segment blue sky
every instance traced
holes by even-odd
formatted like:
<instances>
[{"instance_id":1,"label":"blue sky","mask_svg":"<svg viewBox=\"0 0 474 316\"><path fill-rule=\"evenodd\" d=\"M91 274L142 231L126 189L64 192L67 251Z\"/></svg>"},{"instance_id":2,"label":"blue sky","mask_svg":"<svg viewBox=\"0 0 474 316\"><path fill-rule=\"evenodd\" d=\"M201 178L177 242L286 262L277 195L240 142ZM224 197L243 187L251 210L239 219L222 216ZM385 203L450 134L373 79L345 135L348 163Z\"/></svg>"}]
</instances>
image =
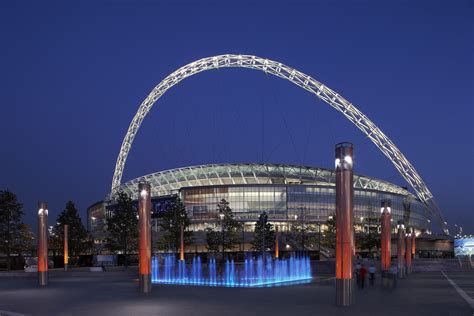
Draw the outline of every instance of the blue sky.
<instances>
[{"instance_id":1,"label":"blue sky","mask_svg":"<svg viewBox=\"0 0 474 316\"><path fill-rule=\"evenodd\" d=\"M293 1L289 2L151 1L0 2L0 28L2 55L0 62L0 131L3 137L0 149L0 188L15 191L25 206L26 220L34 224L37 200L48 200L53 219L63 209L67 200L73 200L83 215L89 205L103 198L110 188L116 158L127 128L140 103L159 81L179 67L200 58L225 53L251 54L279 61L311 75L348 99L379 126L403 152L424 179L450 224L462 224L467 231L474 232L473 208L474 174L470 162L474 157L473 103L474 99L473 27L474 11L472 1L455 1ZM217 162L265 162L301 164L333 168L334 143L346 140L354 142L356 172L390 181L403 186L408 185L377 148L339 113L307 92L275 77L245 69L224 69L199 74L184 81L166 93L147 116L137 136L125 169L124 180L168 168Z\"/></svg>"}]
</instances>

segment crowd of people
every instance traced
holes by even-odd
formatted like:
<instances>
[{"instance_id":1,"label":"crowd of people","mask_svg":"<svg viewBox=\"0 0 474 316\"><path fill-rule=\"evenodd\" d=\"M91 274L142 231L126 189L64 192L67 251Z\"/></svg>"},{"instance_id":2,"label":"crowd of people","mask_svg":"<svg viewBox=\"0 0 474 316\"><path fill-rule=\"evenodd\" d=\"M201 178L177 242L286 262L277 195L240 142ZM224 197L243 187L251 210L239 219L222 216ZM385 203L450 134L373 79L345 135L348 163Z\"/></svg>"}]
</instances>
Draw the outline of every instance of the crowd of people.
<instances>
[{"instance_id":1,"label":"crowd of people","mask_svg":"<svg viewBox=\"0 0 474 316\"><path fill-rule=\"evenodd\" d=\"M358 261L355 266L354 270L356 279L356 284L359 289L364 289L366 283L366 279L368 276L370 286L375 286L376 275L377 269L372 261L367 269L365 264ZM396 287L397 273L397 269L395 266L391 266L387 276L390 281L391 279L392 287Z\"/></svg>"}]
</instances>

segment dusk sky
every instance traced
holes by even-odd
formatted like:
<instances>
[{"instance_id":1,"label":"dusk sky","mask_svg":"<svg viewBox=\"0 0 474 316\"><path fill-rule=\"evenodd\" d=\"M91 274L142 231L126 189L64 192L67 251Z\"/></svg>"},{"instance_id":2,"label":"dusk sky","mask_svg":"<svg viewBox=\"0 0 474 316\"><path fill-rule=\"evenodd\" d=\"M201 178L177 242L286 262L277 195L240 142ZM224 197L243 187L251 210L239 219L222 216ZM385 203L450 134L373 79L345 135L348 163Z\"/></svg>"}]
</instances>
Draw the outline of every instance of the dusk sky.
<instances>
[{"instance_id":1,"label":"dusk sky","mask_svg":"<svg viewBox=\"0 0 474 316\"><path fill-rule=\"evenodd\" d=\"M447 1L290 1L281 4L259 1L55 1L0 1L1 58L0 63L0 130L2 137L0 149L0 189L12 190L24 204L25 220L36 228L37 200L49 202L51 225L68 200L74 201L84 220L88 206L102 199L110 190L115 164L123 138L138 107L154 86L177 68L200 58L226 53L255 55L278 61L307 73L345 97L374 122L398 146L425 181L452 229L454 224L461 224L467 233L474 233L474 149L473 109L474 103L474 3L470 0ZM353 125L339 113L313 95L284 80L257 71L242 69L219 69L197 74L172 88L159 100L146 118L136 138L126 164L123 182L156 171L199 164L233 162L264 162L297 164L333 168L335 142L353 141L355 150L355 172L408 186L388 159Z\"/></svg>"}]
</instances>

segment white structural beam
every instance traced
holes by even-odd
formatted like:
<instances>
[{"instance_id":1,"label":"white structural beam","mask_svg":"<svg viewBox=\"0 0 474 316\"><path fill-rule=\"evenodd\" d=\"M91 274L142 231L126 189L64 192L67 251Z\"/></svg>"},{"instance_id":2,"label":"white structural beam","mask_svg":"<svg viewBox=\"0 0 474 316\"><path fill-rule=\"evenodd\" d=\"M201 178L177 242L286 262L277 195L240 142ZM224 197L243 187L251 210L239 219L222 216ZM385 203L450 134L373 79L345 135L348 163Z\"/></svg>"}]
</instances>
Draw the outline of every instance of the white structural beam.
<instances>
[{"instance_id":1,"label":"white structural beam","mask_svg":"<svg viewBox=\"0 0 474 316\"><path fill-rule=\"evenodd\" d=\"M250 55L226 54L201 59L185 65L169 75L155 87L141 104L130 125L123 141L116 164L112 184L112 193L119 188L127 157L137 132L143 120L157 100L169 89L184 79L200 72L213 69L234 67L260 70L287 80L300 87L312 93L340 112L366 135L382 152L391 162L413 189L417 195L427 206L433 215L439 222L444 232L448 233L446 224L439 209L434 201L433 196L415 169L389 138L368 118L351 103L334 91L308 75L281 63L271 60Z\"/></svg>"}]
</instances>

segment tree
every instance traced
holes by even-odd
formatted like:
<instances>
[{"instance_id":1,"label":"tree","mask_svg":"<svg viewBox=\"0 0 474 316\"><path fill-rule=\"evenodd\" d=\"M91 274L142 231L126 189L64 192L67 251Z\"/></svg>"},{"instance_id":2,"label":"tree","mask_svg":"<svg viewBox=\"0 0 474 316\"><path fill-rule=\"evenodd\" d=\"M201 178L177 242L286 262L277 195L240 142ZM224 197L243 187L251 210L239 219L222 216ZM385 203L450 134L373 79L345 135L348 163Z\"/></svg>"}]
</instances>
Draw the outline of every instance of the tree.
<instances>
[{"instance_id":1,"label":"tree","mask_svg":"<svg viewBox=\"0 0 474 316\"><path fill-rule=\"evenodd\" d=\"M308 221L306 214L306 207L300 207L298 216L295 214L293 220L290 225L290 232L287 237L287 240L303 252L308 246L308 245L312 245L316 242L316 238L315 234L316 230L315 224Z\"/></svg>"},{"instance_id":2,"label":"tree","mask_svg":"<svg viewBox=\"0 0 474 316\"><path fill-rule=\"evenodd\" d=\"M53 232L52 241L55 249L63 253L64 243L64 225L68 225L68 250L71 255L78 255L83 253L91 247L91 241L74 204L72 201L68 201L65 208L58 216L56 220L56 224L53 228Z\"/></svg>"},{"instance_id":3,"label":"tree","mask_svg":"<svg viewBox=\"0 0 474 316\"><path fill-rule=\"evenodd\" d=\"M31 229L29 225L20 222L19 226L18 235L15 239L15 244L14 248L18 250L19 253L24 254L22 253L27 253L31 254L36 247L35 242L35 236Z\"/></svg>"},{"instance_id":4,"label":"tree","mask_svg":"<svg viewBox=\"0 0 474 316\"><path fill-rule=\"evenodd\" d=\"M10 258L13 251L16 250L14 244L20 234L21 228L21 218L23 214L22 208L23 204L19 203L15 194L7 190L3 191L0 191L0 252L7 253L7 267L10 271L11 266Z\"/></svg>"},{"instance_id":5,"label":"tree","mask_svg":"<svg viewBox=\"0 0 474 316\"><path fill-rule=\"evenodd\" d=\"M372 258L374 250L377 254L378 249L381 247L381 240L380 235L378 232L379 220L380 222L379 214L371 204L368 211L368 216L365 218L361 218L361 222L362 232L355 235L356 241L356 245L360 252L367 250L369 258Z\"/></svg>"},{"instance_id":6,"label":"tree","mask_svg":"<svg viewBox=\"0 0 474 316\"><path fill-rule=\"evenodd\" d=\"M136 249L138 237L138 215L137 210L129 196L121 191L117 193L117 204L112 216L108 219L107 226L107 231L109 232L110 236L109 240L113 248L120 249L126 258L126 264L128 264L128 253L130 249Z\"/></svg>"},{"instance_id":7,"label":"tree","mask_svg":"<svg viewBox=\"0 0 474 316\"><path fill-rule=\"evenodd\" d=\"M229 203L223 198L217 205L217 209L221 223L221 230L220 234L221 240L221 245L223 252L227 249L231 250L235 244L239 242L240 240L239 232L241 228L241 224L235 219L231 208L229 207Z\"/></svg>"},{"instance_id":8,"label":"tree","mask_svg":"<svg viewBox=\"0 0 474 316\"><path fill-rule=\"evenodd\" d=\"M168 250L172 249L177 252L180 247L181 239L181 227L183 227L184 233L184 246L188 245L192 243L193 232L187 230L190 224L190 220L189 219L184 205L182 201L178 196L167 208L161 215L160 226L164 233L161 237L161 246Z\"/></svg>"},{"instance_id":9,"label":"tree","mask_svg":"<svg viewBox=\"0 0 474 316\"><path fill-rule=\"evenodd\" d=\"M323 232L323 237L321 241L322 246L323 246L330 249L335 249L336 247L336 217L334 213L333 214L329 216L327 221L326 222L326 229L324 233Z\"/></svg>"},{"instance_id":10,"label":"tree","mask_svg":"<svg viewBox=\"0 0 474 316\"><path fill-rule=\"evenodd\" d=\"M267 249L275 247L275 231L272 224L268 223L268 216L266 212L260 214L259 218L255 224L254 236L252 244L253 249L257 251L261 251L263 254Z\"/></svg>"},{"instance_id":11,"label":"tree","mask_svg":"<svg viewBox=\"0 0 474 316\"><path fill-rule=\"evenodd\" d=\"M220 232L217 232L210 228L206 228L206 239L208 252L217 253L221 244L221 240L222 240Z\"/></svg>"}]
</instances>

